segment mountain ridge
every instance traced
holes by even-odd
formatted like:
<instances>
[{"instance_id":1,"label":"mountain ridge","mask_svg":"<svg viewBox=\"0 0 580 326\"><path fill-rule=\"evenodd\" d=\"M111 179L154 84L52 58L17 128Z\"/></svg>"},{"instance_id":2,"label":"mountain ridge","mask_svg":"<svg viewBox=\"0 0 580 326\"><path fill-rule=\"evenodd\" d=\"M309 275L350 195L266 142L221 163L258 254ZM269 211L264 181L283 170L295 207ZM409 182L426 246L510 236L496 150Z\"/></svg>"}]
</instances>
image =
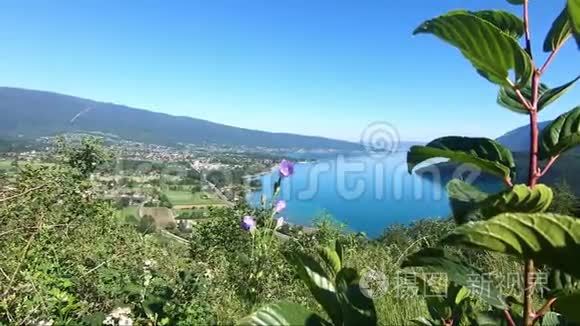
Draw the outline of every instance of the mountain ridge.
<instances>
[{"instance_id":1,"label":"mountain ridge","mask_svg":"<svg viewBox=\"0 0 580 326\"><path fill-rule=\"evenodd\" d=\"M0 87L0 111L3 117L0 123L0 136L32 138L77 131L110 133L129 140L170 145L181 143L281 148L325 149L348 150L363 150L362 146L357 143L317 136L310 136L288 133L269 132L231 126L201 119L184 116L177 116L119 104L99 101L53 92L10 87Z\"/></svg>"},{"instance_id":2,"label":"mountain ridge","mask_svg":"<svg viewBox=\"0 0 580 326\"><path fill-rule=\"evenodd\" d=\"M495 139L500 143L508 148L512 151L517 152L528 152L530 147L530 125L524 125L507 132L501 136ZM545 121L541 121L538 125L540 132L552 122L552 120Z\"/></svg>"}]
</instances>

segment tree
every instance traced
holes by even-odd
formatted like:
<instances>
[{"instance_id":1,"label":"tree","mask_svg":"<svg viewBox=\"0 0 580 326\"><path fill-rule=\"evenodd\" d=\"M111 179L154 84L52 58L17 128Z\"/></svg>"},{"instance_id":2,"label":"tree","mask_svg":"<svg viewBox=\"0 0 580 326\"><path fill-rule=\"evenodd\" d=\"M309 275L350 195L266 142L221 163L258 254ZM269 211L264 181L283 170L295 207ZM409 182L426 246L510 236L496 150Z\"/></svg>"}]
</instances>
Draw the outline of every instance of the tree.
<instances>
[{"instance_id":1,"label":"tree","mask_svg":"<svg viewBox=\"0 0 580 326\"><path fill-rule=\"evenodd\" d=\"M141 218L138 229L143 233L155 233L157 230L157 225L156 221L154 217L150 215L146 215Z\"/></svg>"},{"instance_id":2,"label":"tree","mask_svg":"<svg viewBox=\"0 0 580 326\"><path fill-rule=\"evenodd\" d=\"M113 156L112 153L105 149L103 146L102 140L94 137L84 137L78 145L72 145L65 142L63 138L60 138L57 142L57 152L66 164L80 172L80 175L86 178L96 171L100 167L107 163L112 161Z\"/></svg>"}]
</instances>

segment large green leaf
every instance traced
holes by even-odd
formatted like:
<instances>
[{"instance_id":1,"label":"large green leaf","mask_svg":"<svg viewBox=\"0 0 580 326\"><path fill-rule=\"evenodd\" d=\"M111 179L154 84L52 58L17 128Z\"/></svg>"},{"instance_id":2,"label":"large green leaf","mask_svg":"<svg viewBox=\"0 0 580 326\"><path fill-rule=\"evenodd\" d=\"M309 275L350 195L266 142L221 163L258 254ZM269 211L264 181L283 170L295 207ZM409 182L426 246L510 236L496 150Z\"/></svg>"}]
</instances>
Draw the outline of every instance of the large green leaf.
<instances>
[{"instance_id":1,"label":"large green leaf","mask_svg":"<svg viewBox=\"0 0 580 326\"><path fill-rule=\"evenodd\" d=\"M341 266L344 260L344 249L343 245L340 240L336 240L335 243L334 248L339 258L341 264Z\"/></svg>"},{"instance_id":2,"label":"large green leaf","mask_svg":"<svg viewBox=\"0 0 580 326\"><path fill-rule=\"evenodd\" d=\"M562 315L561 315L555 312L549 311L543 315L537 325L542 326L563 326L568 324L563 321Z\"/></svg>"},{"instance_id":3,"label":"large green leaf","mask_svg":"<svg viewBox=\"0 0 580 326\"><path fill-rule=\"evenodd\" d=\"M568 0L567 3L567 8L568 16L572 26L572 31L574 34L579 48L580 46L580 0Z\"/></svg>"},{"instance_id":4,"label":"large green leaf","mask_svg":"<svg viewBox=\"0 0 580 326\"><path fill-rule=\"evenodd\" d=\"M438 273L447 273L448 280L469 289L475 295L477 295L490 305L502 309L507 308L507 305L499 291L491 284L491 280L479 270L450 255L443 250L438 248L427 248L411 255L403 262L402 267L423 267L427 272Z\"/></svg>"},{"instance_id":5,"label":"large green leaf","mask_svg":"<svg viewBox=\"0 0 580 326\"><path fill-rule=\"evenodd\" d=\"M481 202L481 214L486 218L494 216L503 213L538 213L545 212L551 205L553 197L552 189L542 184L539 184L532 188L526 185L520 184L496 194L490 196Z\"/></svg>"},{"instance_id":6,"label":"large green leaf","mask_svg":"<svg viewBox=\"0 0 580 326\"><path fill-rule=\"evenodd\" d=\"M296 267L299 276L307 286L316 300L324 309L335 324L342 324L342 316L339 303L336 294L335 284L328 278L330 277L318 262L306 255L301 253L297 253L289 257L289 261Z\"/></svg>"},{"instance_id":7,"label":"large green leaf","mask_svg":"<svg viewBox=\"0 0 580 326\"><path fill-rule=\"evenodd\" d=\"M481 191L476 187L459 179L454 179L447 183L446 188L449 198L454 218L457 224L463 224L472 221L481 219L481 215L479 211L480 204L490 195Z\"/></svg>"},{"instance_id":8,"label":"large green leaf","mask_svg":"<svg viewBox=\"0 0 580 326\"><path fill-rule=\"evenodd\" d=\"M505 33L515 38L520 38L524 33L524 25L523 21L519 17L512 14L506 11L496 10L483 10L481 11L471 12L467 12L485 20L498 28Z\"/></svg>"},{"instance_id":9,"label":"large green leaf","mask_svg":"<svg viewBox=\"0 0 580 326\"><path fill-rule=\"evenodd\" d=\"M487 138L474 138L454 136L449 136L436 139L424 146L412 146L407 156L407 163L410 174L415 166L431 158L446 158L456 163L469 163L475 165L480 168L485 172L504 178L513 178L515 171L515 163L511 151L495 141Z\"/></svg>"},{"instance_id":10,"label":"large green leaf","mask_svg":"<svg viewBox=\"0 0 580 326\"><path fill-rule=\"evenodd\" d=\"M337 295L343 315L343 320L345 325L376 325L377 321L376 311L373 300L365 296L362 292L359 285L359 277L357 271L351 268L342 268L336 277L337 291Z\"/></svg>"},{"instance_id":11,"label":"large green leaf","mask_svg":"<svg viewBox=\"0 0 580 326\"><path fill-rule=\"evenodd\" d=\"M559 269L576 277L580 276L580 219L561 215L542 213L535 214L513 213L504 213L485 221L471 222L458 227L449 235L441 241L445 245L464 246L499 252L536 260L541 264L546 264Z\"/></svg>"},{"instance_id":12,"label":"large green leaf","mask_svg":"<svg viewBox=\"0 0 580 326\"><path fill-rule=\"evenodd\" d=\"M552 103L569 90L580 77L580 75L571 81L560 86L551 89L546 85L542 83L539 85L538 94L539 97L538 102L538 111L540 111ZM501 87L497 99L498 104L515 112L525 114L529 114L528 110L520 101L514 89L511 87ZM526 99L531 102L531 96L532 92L530 82L526 86L520 89L522 96Z\"/></svg>"},{"instance_id":13,"label":"large green leaf","mask_svg":"<svg viewBox=\"0 0 580 326\"><path fill-rule=\"evenodd\" d=\"M286 302L280 302L267 305L238 321L237 325L250 325L254 326L271 325L323 325L328 325L330 324L316 314L297 304Z\"/></svg>"},{"instance_id":14,"label":"large green leaf","mask_svg":"<svg viewBox=\"0 0 580 326\"><path fill-rule=\"evenodd\" d=\"M579 78L580 80L580 76L577 76L576 78L569 82L561 86L550 89L546 89L545 91L541 92L539 97L538 104L538 111L544 108L556 100L570 89Z\"/></svg>"},{"instance_id":15,"label":"large green leaf","mask_svg":"<svg viewBox=\"0 0 580 326\"><path fill-rule=\"evenodd\" d=\"M543 184L539 184L532 188L522 184L518 185L495 194L489 194L481 191L475 187L460 180L452 180L447 184L447 189L454 218L457 223L461 224L482 219L487 219L499 214L510 212L514 213L518 212L525 213L538 213L546 211L550 207L553 197L553 193L551 189Z\"/></svg>"},{"instance_id":16,"label":"large green leaf","mask_svg":"<svg viewBox=\"0 0 580 326\"><path fill-rule=\"evenodd\" d=\"M339 272L342 267L340 258L338 254L334 249L327 247L322 247L318 249L319 255L325 264L328 270L331 274L329 275L334 278L335 275Z\"/></svg>"},{"instance_id":17,"label":"large green leaf","mask_svg":"<svg viewBox=\"0 0 580 326\"><path fill-rule=\"evenodd\" d=\"M580 105L574 109L561 115L541 132L540 151L539 155L540 159L545 159L556 156L580 144Z\"/></svg>"},{"instance_id":18,"label":"large green leaf","mask_svg":"<svg viewBox=\"0 0 580 326\"><path fill-rule=\"evenodd\" d=\"M565 7L555 20L552 25L547 35L543 45L543 49L545 52L549 52L553 51L566 41L571 34L571 26L566 7Z\"/></svg>"},{"instance_id":19,"label":"large green leaf","mask_svg":"<svg viewBox=\"0 0 580 326\"><path fill-rule=\"evenodd\" d=\"M509 72L514 69L516 78L515 84L521 86L527 84L532 74L532 63L530 57L519 45L515 38L510 36L488 21L466 11L454 11L439 17L426 21L415 30L413 34L426 33L431 33L458 48L462 53L472 64L480 74L490 81L505 86L510 85Z\"/></svg>"},{"instance_id":20,"label":"large green leaf","mask_svg":"<svg viewBox=\"0 0 580 326\"><path fill-rule=\"evenodd\" d=\"M557 299L554 305L554 309L563 315L568 320L576 322L580 322L580 290L570 290L568 291L563 291L559 296L558 294Z\"/></svg>"},{"instance_id":21,"label":"large green leaf","mask_svg":"<svg viewBox=\"0 0 580 326\"><path fill-rule=\"evenodd\" d=\"M497 101L498 104L515 112L525 114L529 114L528 110L521 102L515 91L510 85L506 87L501 87L498 94ZM530 82L526 86L521 88L520 91L524 98L531 102L532 91ZM549 88L544 84L540 84L538 91L540 95L544 93Z\"/></svg>"}]
</instances>

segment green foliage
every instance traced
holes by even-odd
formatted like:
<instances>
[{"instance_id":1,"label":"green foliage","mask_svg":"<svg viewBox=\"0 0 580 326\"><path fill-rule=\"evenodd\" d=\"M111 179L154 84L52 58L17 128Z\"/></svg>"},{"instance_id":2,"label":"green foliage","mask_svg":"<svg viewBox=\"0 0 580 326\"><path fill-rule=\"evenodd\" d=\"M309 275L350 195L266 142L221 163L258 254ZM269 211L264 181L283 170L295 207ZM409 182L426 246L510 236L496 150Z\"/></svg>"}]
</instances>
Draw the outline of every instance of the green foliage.
<instances>
[{"instance_id":1,"label":"green foliage","mask_svg":"<svg viewBox=\"0 0 580 326\"><path fill-rule=\"evenodd\" d=\"M557 156L564 152L565 152L580 144L580 105L574 109L561 115L542 131L540 146L540 159L545 159Z\"/></svg>"},{"instance_id":2,"label":"green foliage","mask_svg":"<svg viewBox=\"0 0 580 326\"><path fill-rule=\"evenodd\" d=\"M413 34L426 33L431 33L459 49L462 53L473 65L480 74L493 83L505 86L509 86L509 70L515 70L516 85L526 85L532 76L532 64L529 55L521 49L516 40L504 32L491 22L466 11L454 11L433 19L426 21L415 30ZM493 17L503 17L507 16L500 13L493 15L487 15L486 19ZM497 23L496 18L492 20Z\"/></svg>"},{"instance_id":3,"label":"green foliage","mask_svg":"<svg viewBox=\"0 0 580 326\"><path fill-rule=\"evenodd\" d=\"M114 208L100 199L98 191L90 180L79 177L79 171L67 165L24 166L13 184L16 197L9 201L0 201L0 244L2 248L0 294L0 323L12 324L26 320L36 323L51 320L58 325L75 323L90 316L103 315L122 305L129 305L136 320L144 317L137 315L141 294L161 291L168 286L177 291L194 291L194 289L179 289L175 283L177 270L185 267L187 261L186 252L174 244L163 244L155 237L142 235L133 227L118 219ZM144 286L143 267L145 259L156 261L159 267L152 271L150 285ZM171 296L167 302L174 305L186 304ZM34 193L25 191L41 185ZM10 275L8 280L3 275Z\"/></svg>"},{"instance_id":4,"label":"green foliage","mask_svg":"<svg viewBox=\"0 0 580 326\"><path fill-rule=\"evenodd\" d=\"M517 94L515 89L509 85L505 87L500 87L497 99L497 103L502 106L515 112L523 114L529 114L529 111L525 105L521 103L520 99ZM525 99L529 101L532 95L531 83L529 83L519 89L520 92ZM549 88L546 84L541 83L538 90L539 94L545 93Z\"/></svg>"},{"instance_id":5,"label":"green foliage","mask_svg":"<svg viewBox=\"0 0 580 326\"><path fill-rule=\"evenodd\" d=\"M140 232L145 233L154 233L158 230L158 226L154 217L150 215L145 215L140 219L138 228Z\"/></svg>"},{"instance_id":6,"label":"green foliage","mask_svg":"<svg viewBox=\"0 0 580 326\"><path fill-rule=\"evenodd\" d=\"M547 89L547 90L539 95L538 106L538 110L541 110L556 100L570 89L580 77L580 75L569 82L557 87L551 89Z\"/></svg>"},{"instance_id":7,"label":"green foliage","mask_svg":"<svg viewBox=\"0 0 580 326\"><path fill-rule=\"evenodd\" d=\"M575 36L578 45L580 48L580 0L568 0L567 3L567 10L570 21L572 26L572 30Z\"/></svg>"},{"instance_id":8,"label":"green foliage","mask_svg":"<svg viewBox=\"0 0 580 326\"><path fill-rule=\"evenodd\" d=\"M515 38L520 38L524 33L524 25L522 20L518 17L508 12L499 10L481 10L483 11L470 12L466 12L476 16L492 24L498 28L505 33Z\"/></svg>"},{"instance_id":9,"label":"green foliage","mask_svg":"<svg viewBox=\"0 0 580 326\"><path fill-rule=\"evenodd\" d=\"M459 179L453 179L445 186L449 197L450 205L452 209L454 219L457 224L463 224L473 220L478 220L482 218L479 208L480 208L482 203L489 197L488 193L483 192L476 187Z\"/></svg>"},{"instance_id":10,"label":"green foliage","mask_svg":"<svg viewBox=\"0 0 580 326\"><path fill-rule=\"evenodd\" d=\"M514 177L515 164L512 153L506 148L497 142L493 140L485 138L475 138L450 136L436 139L425 146L413 146L409 151L407 157L407 162L409 169L409 173L417 165L431 158L446 158L455 163L466 163L473 164L480 168L485 172L507 179Z\"/></svg>"},{"instance_id":11,"label":"green foliage","mask_svg":"<svg viewBox=\"0 0 580 326\"><path fill-rule=\"evenodd\" d=\"M553 193L551 189L543 184L539 184L532 188L520 184L511 188L490 196L483 201L480 206L482 215L487 218L503 213L510 212L539 213L547 210L551 204L553 197Z\"/></svg>"},{"instance_id":12,"label":"green foliage","mask_svg":"<svg viewBox=\"0 0 580 326\"><path fill-rule=\"evenodd\" d=\"M577 262L580 248L580 220L571 216L543 213L548 210L569 212L574 202L566 192L557 190L555 203L553 190L538 182L562 153L580 144L580 107L562 115L543 130L540 144L538 140L538 113L570 89L580 76L565 84L551 89L539 80L558 50L573 32L580 47L580 0L568 0L566 9L556 18L544 42L543 50L552 53L542 67L531 62L532 48L529 31L528 0L508 0L511 4L524 5L524 22L520 25L518 19L502 12L487 12L483 15L462 11L455 11L423 23L414 33L431 33L457 47L484 77L500 86L497 102L510 110L530 116L530 141L532 150L526 158L529 163L528 185L511 186L516 167L510 152L498 146L488 146L491 150L484 149L484 145L494 144L491 140L454 137L439 138L425 146L415 146L410 149L407 159L410 173L417 164L434 157L448 158L456 163L470 163L491 174L501 177L510 188L495 194L488 194L465 182L453 180L447 186L455 221L460 225L442 240L440 244L480 249L512 255L526 262L525 272L524 303L520 304L515 300L510 300L510 305L498 305L486 300L494 309L473 314L468 318L471 325L535 325L562 325L568 320L579 321L577 309L580 298L569 291L576 291L577 284L574 278L580 276L580 266ZM445 271L451 280L462 285L468 275L474 273L466 268L461 260L449 256L441 249L425 249L408 257L403 266L421 267L429 271ZM556 302L560 302L560 314L550 311L551 300L537 312L533 308L534 262L550 266L550 295L558 297ZM458 320L451 317L450 309L443 301L434 299L427 302L432 319L422 318L415 322L425 325L454 325ZM525 50L521 48L516 39L522 36L525 27ZM537 165L538 160L551 159L543 168ZM507 77L512 69L515 74L515 83ZM501 298L496 292L492 298ZM535 150L539 145L539 153Z\"/></svg>"},{"instance_id":13,"label":"green foliage","mask_svg":"<svg viewBox=\"0 0 580 326\"><path fill-rule=\"evenodd\" d=\"M580 266L574 258L580 249L580 220L572 217L545 213L539 214L505 213L485 221L473 222L460 226L443 240L444 245L464 246L488 250L514 255L522 258L533 259L571 274L576 277L580 276Z\"/></svg>"},{"instance_id":14,"label":"green foliage","mask_svg":"<svg viewBox=\"0 0 580 326\"><path fill-rule=\"evenodd\" d=\"M422 317L414 319L413 322L419 325L432 326L450 324L466 324L472 316L473 306L473 301L470 296L470 291L466 288L450 282L444 294L435 290L424 280L417 277L416 280L418 281L420 290L419 295L424 296L429 310L430 318Z\"/></svg>"},{"instance_id":15,"label":"green foliage","mask_svg":"<svg viewBox=\"0 0 580 326\"><path fill-rule=\"evenodd\" d=\"M542 83L539 84L538 93L539 98L538 101L538 111L542 110L555 101L569 90L570 90L575 83L580 77L577 77L569 82L554 88L550 88L546 85ZM515 112L523 114L529 114L529 110L521 101L515 90L511 87L501 87L497 99L498 104ZM524 98L529 101L531 100L532 92L531 83L528 83L527 85L519 90Z\"/></svg>"},{"instance_id":16,"label":"green foliage","mask_svg":"<svg viewBox=\"0 0 580 326\"><path fill-rule=\"evenodd\" d=\"M494 307L502 309L508 308L499 291L492 286L487 287L489 282L483 274L483 272L470 266L441 249L427 248L411 255L403 262L402 267L421 267L426 271L432 273L447 273L448 280L458 285L463 286L480 296L485 302ZM473 279L482 280L474 283Z\"/></svg>"},{"instance_id":17,"label":"green foliage","mask_svg":"<svg viewBox=\"0 0 580 326\"><path fill-rule=\"evenodd\" d=\"M376 325L377 319L374 302L362 293L359 283L359 275L356 269L345 267L342 260L343 252L342 245L336 241L334 246L318 249L319 254L317 258L301 252L295 252L289 255L288 259L295 267L301 280L306 284L315 300L321 305L333 325ZM269 321L276 324L289 325L290 318L317 325L329 323L319 316L293 304L286 304L282 307L278 305L264 307L241 321L244 322L252 321L252 324L257 324L261 321Z\"/></svg>"},{"instance_id":18,"label":"green foliage","mask_svg":"<svg viewBox=\"0 0 580 326\"><path fill-rule=\"evenodd\" d=\"M553 51L561 46L571 34L572 30L571 25L566 6L562 11L555 20L552 25L548 33L544 42L543 47L544 52L549 52Z\"/></svg>"},{"instance_id":19,"label":"green foliage","mask_svg":"<svg viewBox=\"0 0 580 326\"><path fill-rule=\"evenodd\" d=\"M237 323L239 325L307 325L328 325L321 317L309 311L302 306L297 304L286 302L278 302L280 303L269 304L259 309L250 315L244 318Z\"/></svg>"},{"instance_id":20,"label":"green foliage","mask_svg":"<svg viewBox=\"0 0 580 326\"><path fill-rule=\"evenodd\" d=\"M112 161L112 154L103 148L102 140L94 137L88 137L81 140L80 144L71 146L62 139L59 139L57 146L57 153L61 155L65 163L74 169L78 170L82 176L87 177L108 162Z\"/></svg>"},{"instance_id":21,"label":"green foliage","mask_svg":"<svg viewBox=\"0 0 580 326\"><path fill-rule=\"evenodd\" d=\"M574 193L572 189L568 183L564 182L558 182L553 188L554 198L548 212L557 214L573 216L580 217L580 202Z\"/></svg>"}]
</instances>

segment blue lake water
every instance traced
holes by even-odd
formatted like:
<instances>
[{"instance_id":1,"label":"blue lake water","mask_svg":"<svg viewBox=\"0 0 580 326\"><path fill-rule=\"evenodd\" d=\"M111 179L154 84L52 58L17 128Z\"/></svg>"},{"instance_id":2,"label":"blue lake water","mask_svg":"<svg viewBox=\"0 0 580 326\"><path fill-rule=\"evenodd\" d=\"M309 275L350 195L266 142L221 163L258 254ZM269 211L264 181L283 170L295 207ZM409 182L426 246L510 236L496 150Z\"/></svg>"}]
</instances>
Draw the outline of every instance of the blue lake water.
<instances>
[{"instance_id":1,"label":"blue lake water","mask_svg":"<svg viewBox=\"0 0 580 326\"><path fill-rule=\"evenodd\" d=\"M342 157L310 163L296 164L294 176L282 180L280 198L286 200L288 205L283 215L292 223L310 225L315 218L327 214L337 221L346 225L348 229L357 232L364 232L371 237L379 236L388 225L395 223L408 223L423 218L449 217L450 209L445 188L446 178L440 176L436 173L430 179L407 173L406 153L395 153L384 157ZM248 195L248 201L255 205L259 203L262 195L271 199L273 184L278 180L278 170L268 174L261 176L262 190Z\"/></svg>"}]
</instances>

